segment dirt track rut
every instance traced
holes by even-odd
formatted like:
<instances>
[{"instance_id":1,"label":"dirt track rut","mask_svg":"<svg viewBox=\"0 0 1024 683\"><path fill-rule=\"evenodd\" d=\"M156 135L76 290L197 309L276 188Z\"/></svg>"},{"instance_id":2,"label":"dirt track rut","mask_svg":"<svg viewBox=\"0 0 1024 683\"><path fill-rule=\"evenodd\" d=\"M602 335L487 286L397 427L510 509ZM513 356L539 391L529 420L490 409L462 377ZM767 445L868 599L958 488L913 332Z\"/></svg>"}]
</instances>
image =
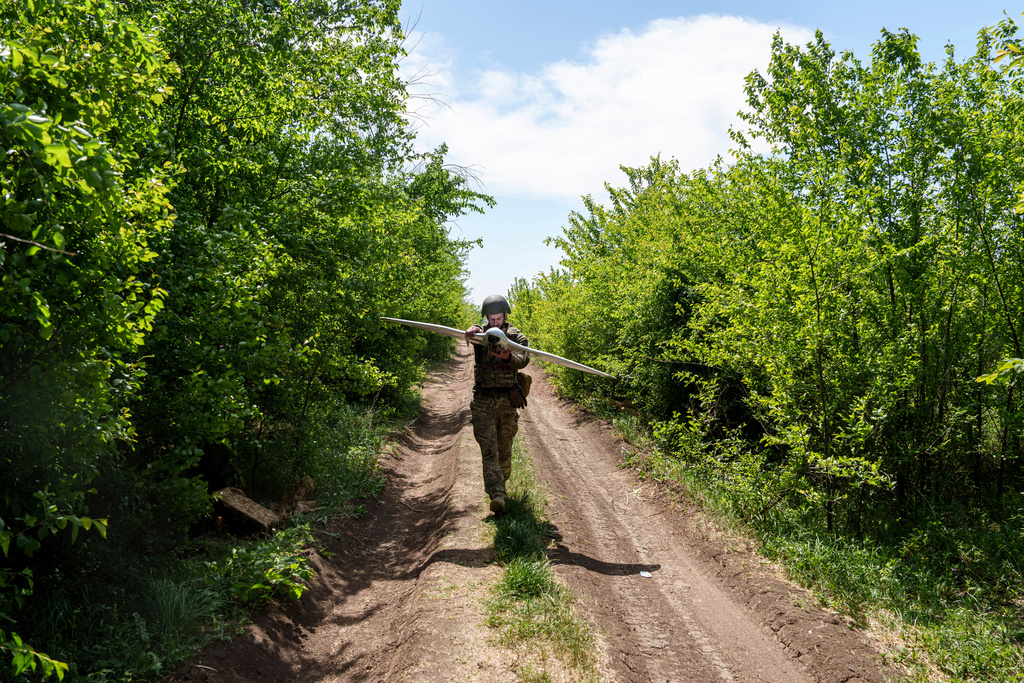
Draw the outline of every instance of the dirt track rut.
<instances>
[{"instance_id":1,"label":"dirt track rut","mask_svg":"<svg viewBox=\"0 0 1024 683\"><path fill-rule=\"evenodd\" d=\"M869 639L824 610L795 606L812 602L802 591L774 577L753 555L729 549L697 530L683 503L671 503L659 492L618 467L624 444L601 422L578 415L571 404L557 398L536 369L534 388L520 424L539 477L549 488L549 515L560 536L550 555L559 576L572 587L601 642L605 679L621 681L720 681L845 683L890 680L895 672L883 670ZM338 523L324 539L327 554L310 553L318 575L301 601L273 606L232 641L214 645L166 680L171 681L516 681L516 658L492 643L491 632L483 624L482 597L501 573L488 546L486 501L482 493L479 452L472 437L468 408L472 377L470 352L461 347L450 367L435 374L425 388L421 414L383 464L390 480L382 500L361 520Z\"/></svg>"},{"instance_id":2,"label":"dirt track rut","mask_svg":"<svg viewBox=\"0 0 1024 683\"><path fill-rule=\"evenodd\" d=\"M589 618L605 636L610 669L619 680L658 681L885 681L868 640L822 609L797 609L792 599L809 602L807 594L775 578L753 556L728 550L701 534L679 505L672 504L650 484L639 483L631 472L618 468L624 444L600 421L580 417L570 403L558 399L546 382L539 384L521 421L538 475L551 488L549 515L562 536L551 556L560 574L583 600Z\"/></svg>"}]
</instances>

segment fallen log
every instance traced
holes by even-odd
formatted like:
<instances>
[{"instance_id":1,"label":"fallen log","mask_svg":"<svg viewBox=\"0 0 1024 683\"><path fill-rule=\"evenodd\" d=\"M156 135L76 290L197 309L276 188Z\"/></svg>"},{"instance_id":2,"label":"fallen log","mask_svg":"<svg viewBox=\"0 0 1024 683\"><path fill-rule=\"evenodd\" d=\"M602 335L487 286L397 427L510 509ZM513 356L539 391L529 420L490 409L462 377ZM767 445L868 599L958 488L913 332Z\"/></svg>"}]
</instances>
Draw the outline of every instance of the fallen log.
<instances>
[{"instance_id":1,"label":"fallen log","mask_svg":"<svg viewBox=\"0 0 1024 683\"><path fill-rule=\"evenodd\" d=\"M280 515L248 498L241 489L229 487L215 492L215 498L224 509L224 516L227 520L241 526L247 533L265 533L280 525L283 519Z\"/></svg>"}]
</instances>

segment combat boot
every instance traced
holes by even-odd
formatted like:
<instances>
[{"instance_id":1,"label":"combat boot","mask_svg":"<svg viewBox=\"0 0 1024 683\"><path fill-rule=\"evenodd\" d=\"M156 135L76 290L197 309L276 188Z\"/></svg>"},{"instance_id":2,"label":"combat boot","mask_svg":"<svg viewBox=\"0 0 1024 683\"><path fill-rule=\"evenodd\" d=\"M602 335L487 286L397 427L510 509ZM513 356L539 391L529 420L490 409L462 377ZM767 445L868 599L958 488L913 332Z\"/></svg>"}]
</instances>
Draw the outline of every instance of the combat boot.
<instances>
[{"instance_id":1,"label":"combat boot","mask_svg":"<svg viewBox=\"0 0 1024 683\"><path fill-rule=\"evenodd\" d=\"M492 498L490 502L490 509L495 515L499 515L504 512L505 502L505 498L503 494L498 494Z\"/></svg>"}]
</instances>

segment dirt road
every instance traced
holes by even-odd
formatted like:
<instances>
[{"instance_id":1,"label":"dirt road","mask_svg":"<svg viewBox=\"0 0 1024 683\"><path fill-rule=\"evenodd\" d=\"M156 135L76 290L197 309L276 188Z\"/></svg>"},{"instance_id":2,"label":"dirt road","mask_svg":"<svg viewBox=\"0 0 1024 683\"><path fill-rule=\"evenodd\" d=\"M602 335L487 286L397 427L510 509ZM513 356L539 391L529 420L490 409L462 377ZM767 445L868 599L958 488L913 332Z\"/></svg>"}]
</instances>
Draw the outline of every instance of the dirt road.
<instances>
[{"instance_id":1,"label":"dirt road","mask_svg":"<svg viewBox=\"0 0 1024 683\"><path fill-rule=\"evenodd\" d=\"M581 417L538 377L520 423L539 478L549 486L549 515L561 538L550 555L559 576L573 589L602 646L605 679L620 681L818 681L832 683L888 680L867 638L824 610L795 606L812 604L806 593L777 579L750 554L729 550L697 529L687 511L617 467L624 445L605 424ZM479 453L472 437L468 408L472 380L471 353L461 347L453 363L425 387L421 415L384 463L390 481L381 501L363 519L328 529L324 552L310 555L319 574L301 601L274 606L231 642L215 645L170 677L167 681L517 681L515 656L493 644L490 631L483 623L482 598L500 573L488 544L488 512L482 490Z\"/></svg>"}]
</instances>

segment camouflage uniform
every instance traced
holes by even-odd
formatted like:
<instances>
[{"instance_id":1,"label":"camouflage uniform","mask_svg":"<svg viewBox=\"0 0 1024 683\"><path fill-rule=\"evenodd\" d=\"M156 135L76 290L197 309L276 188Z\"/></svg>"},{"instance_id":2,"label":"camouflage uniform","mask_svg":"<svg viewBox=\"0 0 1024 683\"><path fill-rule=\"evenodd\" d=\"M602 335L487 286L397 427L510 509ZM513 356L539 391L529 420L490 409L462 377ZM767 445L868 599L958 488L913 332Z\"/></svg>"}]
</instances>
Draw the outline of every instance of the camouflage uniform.
<instances>
[{"instance_id":1,"label":"camouflage uniform","mask_svg":"<svg viewBox=\"0 0 1024 683\"><path fill-rule=\"evenodd\" d=\"M512 349L509 359L504 360L489 354L486 347L475 346L474 388L473 399L470 405L474 435L481 449L485 490L491 499L506 495L505 482L511 474L511 451L513 439L518 430L518 410L511 404L508 395L514 385L516 372L529 363L529 354ZM517 329L506 323L500 327L509 340L524 346L529 345L526 337Z\"/></svg>"}]
</instances>

